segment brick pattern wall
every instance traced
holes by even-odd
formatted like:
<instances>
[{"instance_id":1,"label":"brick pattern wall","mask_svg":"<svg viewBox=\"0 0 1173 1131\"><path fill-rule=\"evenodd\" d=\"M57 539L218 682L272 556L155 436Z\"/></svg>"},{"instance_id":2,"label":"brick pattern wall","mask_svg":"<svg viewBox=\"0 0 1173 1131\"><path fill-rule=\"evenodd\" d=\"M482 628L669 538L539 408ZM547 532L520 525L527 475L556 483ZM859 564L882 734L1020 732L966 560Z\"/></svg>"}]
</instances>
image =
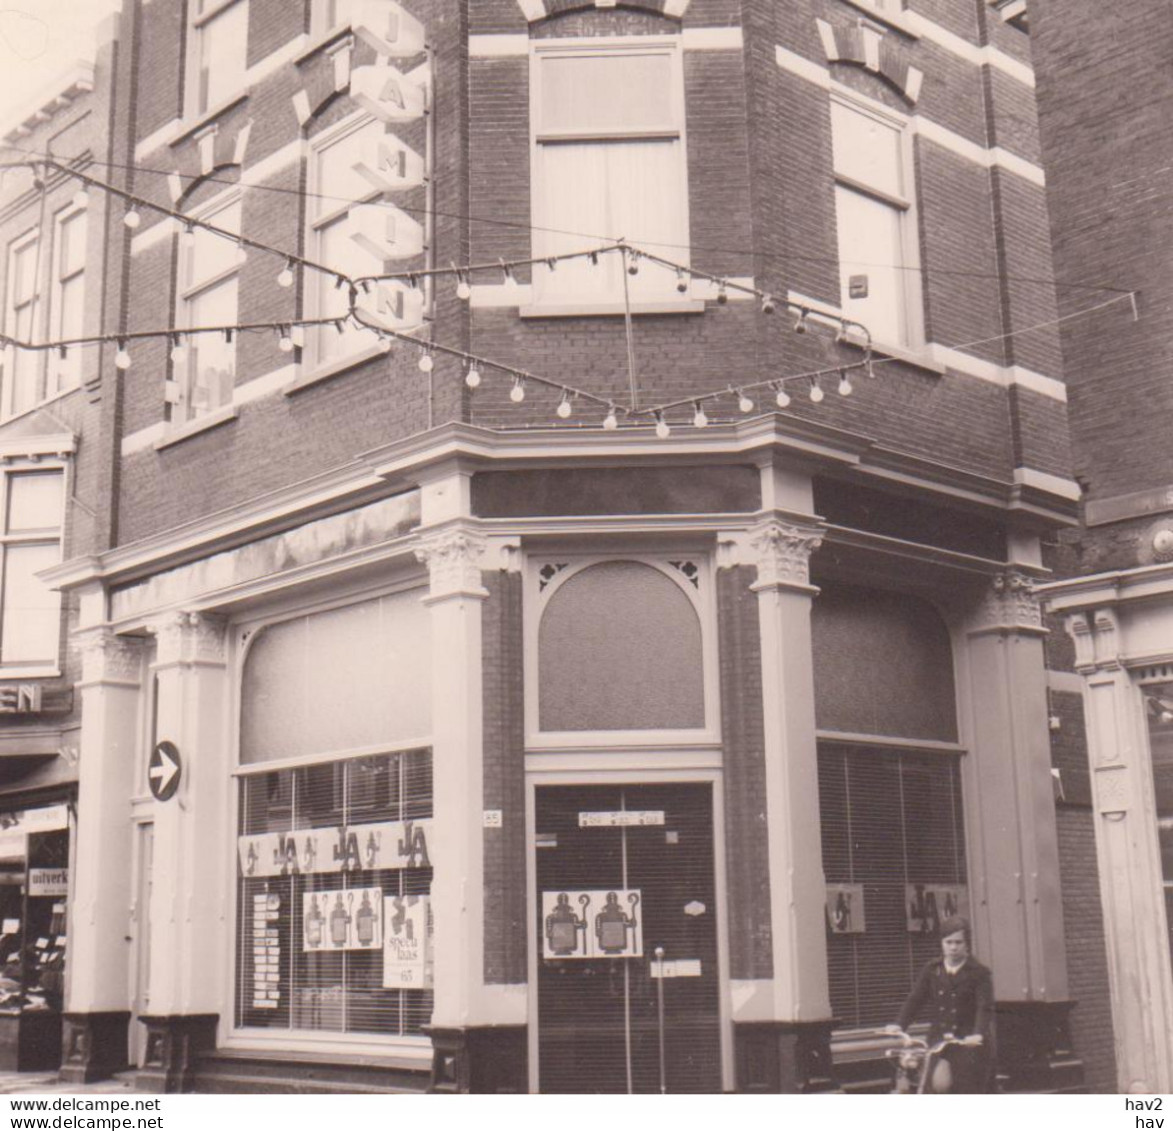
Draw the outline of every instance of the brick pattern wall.
<instances>
[{"instance_id":1,"label":"brick pattern wall","mask_svg":"<svg viewBox=\"0 0 1173 1131\"><path fill-rule=\"evenodd\" d=\"M1115 1092L1117 1088L1113 1032L1104 934L1094 840L1093 813L1087 808L1061 806L1056 814L1064 908L1064 918L1070 998L1076 1003L1071 1015L1074 1047L1083 1061L1085 1086L1091 1092Z\"/></svg>"},{"instance_id":2,"label":"brick pattern wall","mask_svg":"<svg viewBox=\"0 0 1173 1131\"><path fill-rule=\"evenodd\" d=\"M483 604L484 808L502 810L502 827L484 830L484 977L487 984L515 984L527 981L526 889L521 879L526 874L522 604L522 575L502 571L482 575L489 597Z\"/></svg>"},{"instance_id":3,"label":"brick pattern wall","mask_svg":"<svg viewBox=\"0 0 1173 1131\"><path fill-rule=\"evenodd\" d=\"M1063 344L1070 390L1070 419L1079 468L1091 500L1173 484L1173 445L1169 444L1167 423L1173 410L1173 387L1167 379L1167 359L1173 336L1173 286L1166 252L1173 234L1168 165L1173 146L1173 100L1166 80L1168 61L1164 36L1152 33L1167 18L1167 8L1156 0L1104 6L1091 0L1031 0L1031 35L1037 70L1043 154L1045 158L1061 312L1067 315L1113 297L1093 286L1140 290L1140 322L1133 323L1127 302L1064 325Z\"/></svg>"},{"instance_id":4,"label":"brick pattern wall","mask_svg":"<svg viewBox=\"0 0 1173 1131\"><path fill-rule=\"evenodd\" d=\"M718 619L724 772L730 975L733 979L760 979L772 976L769 873L765 803L765 774L760 639L757 596L748 587L757 579L754 567L739 566L717 572Z\"/></svg>"}]
</instances>

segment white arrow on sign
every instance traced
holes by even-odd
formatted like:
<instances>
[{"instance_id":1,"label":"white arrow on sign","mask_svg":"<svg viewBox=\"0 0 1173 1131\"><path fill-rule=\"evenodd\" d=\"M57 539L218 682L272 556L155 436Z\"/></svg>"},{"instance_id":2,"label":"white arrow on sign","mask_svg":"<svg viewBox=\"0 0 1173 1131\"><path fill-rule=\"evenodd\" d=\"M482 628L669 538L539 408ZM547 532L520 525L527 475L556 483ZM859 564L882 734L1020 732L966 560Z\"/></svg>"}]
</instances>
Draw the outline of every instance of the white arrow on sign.
<instances>
[{"instance_id":1,"label":"white arrow on sign","mask_svg":"<svg viewBox=\"0 0 1173 1131\"><path fill-rule=\"evenodd\" d=\"M156 753L160 763L151 767L149 771L149 777L155 784L155 790L159 793L165 792L168 787L180 770L179 764L169 755L165 749L157 748Z\"/></svg>"}]
</instances>

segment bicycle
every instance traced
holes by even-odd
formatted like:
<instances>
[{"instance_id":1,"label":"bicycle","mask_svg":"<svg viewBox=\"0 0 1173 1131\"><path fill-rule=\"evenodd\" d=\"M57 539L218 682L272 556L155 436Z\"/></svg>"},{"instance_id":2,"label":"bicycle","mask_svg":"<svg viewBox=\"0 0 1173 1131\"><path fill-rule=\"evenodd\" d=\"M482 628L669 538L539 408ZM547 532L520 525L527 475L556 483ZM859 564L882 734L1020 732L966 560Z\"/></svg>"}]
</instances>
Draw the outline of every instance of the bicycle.
<instances>
[{"instance_id":1,"label":"bicycle","mask_svg":"<svg viewBox=\"0 0 1173 1131\"><path fill-rule=\"evenodd\" d=\"M925 1094L937 1063L946 1049L951 1046L973 1048L982 1045L982 1038L976 1035L960 1038L948 1033L936 1044L931 1045L925 1040L900 1031L892 1034L903 1038L902 1047L885 1050L885 1058L897 1060L893 1094ZM942 1091L951 1091L951 1075L948 1084Z\"/></svg>"}]
</instances>

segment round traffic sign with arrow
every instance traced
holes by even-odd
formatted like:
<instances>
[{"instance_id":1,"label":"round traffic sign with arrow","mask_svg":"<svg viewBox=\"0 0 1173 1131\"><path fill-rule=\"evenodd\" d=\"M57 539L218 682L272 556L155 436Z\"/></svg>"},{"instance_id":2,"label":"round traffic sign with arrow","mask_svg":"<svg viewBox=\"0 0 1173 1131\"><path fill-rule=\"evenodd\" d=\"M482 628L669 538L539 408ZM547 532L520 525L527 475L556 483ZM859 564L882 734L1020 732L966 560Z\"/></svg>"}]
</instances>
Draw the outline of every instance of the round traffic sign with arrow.
<instances>
[{"instance_id":1,"label":"round traffic sign with arrow","mask_svg":"<svg viewBox=\"0 0 1173 1131\"><path fill-rule=\"evenodd\" d=\"M148 782L151 793L158 801L167 801L177 792L181 778L181 759L178 749L172 742L164 740L156 744L150 757L148 769Z\"/></svg>"}]
</instances>

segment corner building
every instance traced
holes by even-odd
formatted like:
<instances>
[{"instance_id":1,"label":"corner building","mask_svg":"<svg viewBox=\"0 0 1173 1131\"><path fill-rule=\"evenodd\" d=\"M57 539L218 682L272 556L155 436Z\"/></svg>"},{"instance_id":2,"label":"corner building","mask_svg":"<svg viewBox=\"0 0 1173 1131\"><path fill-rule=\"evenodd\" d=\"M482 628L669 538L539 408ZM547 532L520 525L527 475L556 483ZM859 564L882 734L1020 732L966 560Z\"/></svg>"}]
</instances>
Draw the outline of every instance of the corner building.
<instances>
[{"instance_id":1,"label":"corner building","mask_svg":"<svg viewBox=\"0 0 1173 1131\"><path fill-rule=\"evenodd\" d=\"M96 907L90 960L69 990L80 1073L98 1027L122 1025L142 1089L385 1088L490 1091L820 1090L882 1088L887 1075L878 1029L893 1017L948 910L967 911L995 980L1004 1088L1075 1088L1040 613L1028 586L1041 575L1040 538L1074 521L1063 390L1055 335L1026 329L1055 318L1028 39L1006 10L941 2L650 0L646 2L154 0L126 5L120 63L134 156L118 185L137 196L353 276L419 272L356 297L383 326L507 366L469 381L466 363L357 329L334 278L252 248L247 254L148 208L109 245L125 331L177 327L172 337L138 341L120 380L116 544L53 575L81 606L79 633L103 642L84 681L81 777L100 780L109 802L80 808L77 886ZM183 334L184 329L286 320L289 333ZM597 263L553 257L604 246ZM427 274L473 263L467 278Z\"/></svg>"}]
</instances>

